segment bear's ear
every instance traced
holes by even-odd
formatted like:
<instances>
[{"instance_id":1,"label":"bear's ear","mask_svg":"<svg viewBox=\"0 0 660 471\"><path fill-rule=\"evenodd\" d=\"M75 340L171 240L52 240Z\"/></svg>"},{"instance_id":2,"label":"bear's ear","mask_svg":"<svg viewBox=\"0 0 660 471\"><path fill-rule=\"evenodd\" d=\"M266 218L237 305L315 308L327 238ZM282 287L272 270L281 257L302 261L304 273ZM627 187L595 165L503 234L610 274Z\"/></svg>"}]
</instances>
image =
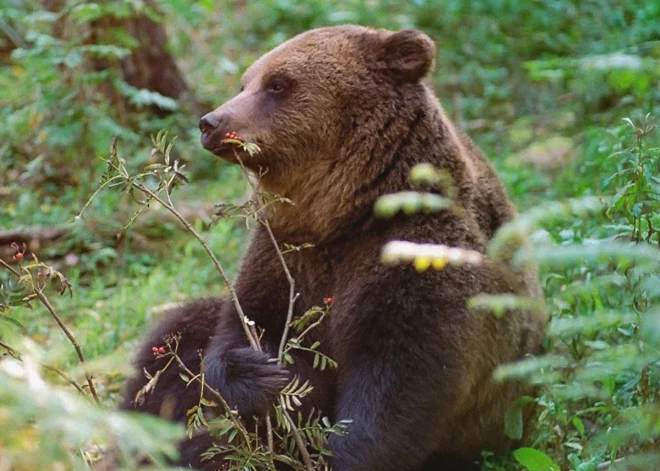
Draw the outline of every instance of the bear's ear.
<instances>
[{"instance_id":1,"label":"bear's ear","mask_svg":"<svg viewBox=\"0 0 660 471\"><path fill-rule=\"evenodd\" d=\"M399 79L412 82L420 79L426 75L431 69L433 65L435 54L435 46L432 40L425 34L417 30L412 29L408 29L391 34L386 38L384 43L383 60L389 69Z\"/></svg>"}]
</instances>

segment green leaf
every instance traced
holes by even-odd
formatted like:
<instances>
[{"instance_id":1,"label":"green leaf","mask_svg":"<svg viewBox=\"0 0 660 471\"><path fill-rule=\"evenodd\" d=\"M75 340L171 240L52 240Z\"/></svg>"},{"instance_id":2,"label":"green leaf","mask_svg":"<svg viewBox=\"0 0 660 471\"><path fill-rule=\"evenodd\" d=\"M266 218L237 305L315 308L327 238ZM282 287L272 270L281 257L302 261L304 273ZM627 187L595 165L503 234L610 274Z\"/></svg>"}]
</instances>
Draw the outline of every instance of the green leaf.
<instances>
[{"instance_id":1,"label":"green leaf","mask_svg":"<svg viewBox=\"0 0 660 471\"><path fill-rule=\"evenodd\" d=\"M521 448L513 452L515 459L529 471L561 471L560 467L549 457L543 452L530 448Z\"/></svg>"},{"instance_id":2,"label":"green leaf","mask_svg":"<svg viewBox=\"0 0 660 471\"><path fill-rule=\"evenodd\" d=\"M71 9L70 16L78 22L82 24L91 22L100 18L103 16L103 11L99 5L95 3L87 3L78 5Z\"/></svg>"},{"instance_id":3,"label":"green leaf","mask_svg":"<svg viewBox=\"0 0 660 471\"><path fill-rule=\"evenodd\" d=\"M523 433L523 408L525 403L518 399L508 409L505 416L505 432L508 437L515 440L521 440Z\"/></svg>"}]
</instances>

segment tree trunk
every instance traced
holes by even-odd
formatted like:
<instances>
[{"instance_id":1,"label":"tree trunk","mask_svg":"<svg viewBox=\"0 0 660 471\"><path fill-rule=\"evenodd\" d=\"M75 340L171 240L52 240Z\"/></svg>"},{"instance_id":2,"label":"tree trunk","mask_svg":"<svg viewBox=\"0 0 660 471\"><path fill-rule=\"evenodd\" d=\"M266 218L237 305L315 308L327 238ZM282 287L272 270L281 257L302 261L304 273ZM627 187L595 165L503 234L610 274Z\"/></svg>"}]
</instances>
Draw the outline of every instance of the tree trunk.
<instances>
[{"instance_id":1,"label":"tree trunk","mask_svg":"<svg viewBox=\"0 0 660 471\"><path fill-rule=\"evenodd\" d=\"M145 89L176 100L181 104L192 105L196 112L202 107L196 102L193 94L182 75L173 57L167 50L167 35L164 26L153 19L158 13L158 9L153 0L145 0L145 4L151 13L137 13L129 17L120 19L107 15L89 23L89 37L85 40L85 44L112 44L112 30L121 30L126 32L136 40L138 44L128 56L119 61L95 57L90 62L90 69L100 71L115 68L120 69L123 80L129 85L138 89ZM126 97L109 82L102 87L103 94L116 105L128 110L136 108L129 103ZM66 6L66 0L42 0L42 5L51 12L61 12ZM66 18L64 14L53 26L53 36L64 37ZM149 110L159 115L169 114L172 110L150 105Z\"/></svg>"},{"instance_id":2,"label":"tree trunk","mask_svg":"<svg viewBox=\"0 0 660 471\"><path fill-rule=\"evenodd\" d=\"M143 13L124 19L118 19L106 16L91 23L91 44L103 44L109 30L117 28L125 31L131 35L139 44L130 55L119 61L123 77L127 84L136 88L149 90L184 103L189 103L197 107L194 97L171 54L167 50L167 36L164 26ZM104 70L114 65L110 61L101 59L94 59L93 66L95 70ZM158 114L168 114L167 110L153 106L151 109ZM147 1L146 5L154 12L158 11L152 1ZM118 93L112 93L113 100L117 99Z\"/></svg>"}]
</instances>

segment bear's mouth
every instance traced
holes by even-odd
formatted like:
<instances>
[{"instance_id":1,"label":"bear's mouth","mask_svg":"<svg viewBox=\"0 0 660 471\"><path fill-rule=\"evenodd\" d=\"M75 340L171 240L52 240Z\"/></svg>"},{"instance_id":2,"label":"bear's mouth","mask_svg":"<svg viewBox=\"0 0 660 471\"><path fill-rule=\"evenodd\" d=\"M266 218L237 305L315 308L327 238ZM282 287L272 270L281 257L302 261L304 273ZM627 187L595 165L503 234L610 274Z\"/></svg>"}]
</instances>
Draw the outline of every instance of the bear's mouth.
<instances>
[{"instance_id":1,"label":"bear's mouth","mask_svg":"<svg viewBox=\"0 0 660 471\"><path fill-rule=\"evenodd\" d=\"M246 153L241 143L246 141L243 138L227 138L217 139L217 137L208 133L203 133L200 140L203 147L217 156L225 159L232 160L236 153L241 154L241 155Z\"/></svg>"},{"instance_id":2,"label":"bear's mouth","mask_svg":"<svg viewBox=\"0 0 660 471\"><path fill-rule=\"evenodd\" d=\"M240 151L241 149L236 144L224 142L220 142L220 143L214 146L208 147L205 146L205 148L214 154L218 156L223 157L229 155L233 155L234 151Z\"/></svg>"}]
</instances>

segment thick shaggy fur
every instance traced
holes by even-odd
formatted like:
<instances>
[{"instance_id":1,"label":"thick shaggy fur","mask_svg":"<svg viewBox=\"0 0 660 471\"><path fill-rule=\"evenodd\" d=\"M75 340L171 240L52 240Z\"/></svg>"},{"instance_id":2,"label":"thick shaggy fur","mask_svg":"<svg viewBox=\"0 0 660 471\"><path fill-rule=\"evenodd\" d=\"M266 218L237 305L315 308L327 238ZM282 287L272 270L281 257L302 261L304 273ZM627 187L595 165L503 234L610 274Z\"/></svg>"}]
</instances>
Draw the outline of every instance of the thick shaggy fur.
<instances>
[{"instance_id":1,"label":"thick shaggy fur","mask_svg":"<svg viewBox=\"0 0 660 471\"><path fill-rule=\"evenodd\" d=\"M407 30L396 33L353 26L316 29L294 38L259 59L245 74L240 94L201 120L203 146L225 159L236 160L222 140L232 130L262 148L256 156L240 155L246 167L261 175L261 189L287 197L296 204L270 205L266 215L279 243L311 243L315 246L284 255L300 293L294 309L297 316L332 296L332 313L312 335L339 365L338 370L321 372L311 367L311 356L299 353L287 373L265 360L276 355L287 312L289 287L273 245L261 224L255 227L235 287L245 314L265 331L262 340L266 355L249 351L235 308L231 302L203 301L177 308L152 332L135 365L153 372L160 366L149 350L165 333L182 332L180 351L192 370L198 364L197 349L203 350L208 382L245 416L264 412L291 373L311 380L316 389L304 407L318 407L333 420L353 419L347 436L330 438L333 471L457 471L471 469L483 450L504 451L510 446L502 425L507 408L526 391L522 384L499 384L491 379L496 366L538 352L546 328L546 316L533 312L513 311L500 318L467 310L466 301L478 293L540 295L534 273L524 273L490 261L478 266L448 266L442 270L419 273L409 266L387 266L380 264L380 249L390 240L439 243L483 252L493 233L516 213L495 173L477 147L451 123L423 79L433 66L434 44L422 32ZM414 165L426 162L447 171L457 186L456 209L433 214L380 220L373 218L373 205L380 195L410 189L407 176ZM141 410L181 420L197 392L186 389L174 370L160 380L158 388L137 405L131 400L146 380L140 376L130 381L123 408ZM194 446L184 444L184 459L199 467Z\"/></svg>"}]
</instances>

